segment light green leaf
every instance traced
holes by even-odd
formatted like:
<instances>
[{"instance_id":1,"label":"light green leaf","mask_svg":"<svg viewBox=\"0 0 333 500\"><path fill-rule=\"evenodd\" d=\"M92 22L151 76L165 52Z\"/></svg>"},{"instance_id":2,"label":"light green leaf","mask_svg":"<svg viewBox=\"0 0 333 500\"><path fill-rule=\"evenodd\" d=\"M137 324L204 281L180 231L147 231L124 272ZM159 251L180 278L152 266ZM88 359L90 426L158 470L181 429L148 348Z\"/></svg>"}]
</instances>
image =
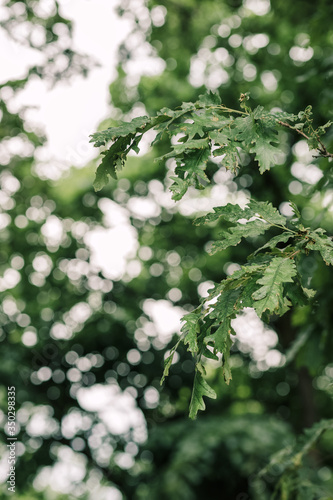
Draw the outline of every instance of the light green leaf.
<instances>
[{"instance_id":1,"label":"light green leaf","mask_svg":"<svg viewBox=\"0 0 333 500\"><path fill-rule=\"evenodd\" d=\"M268 202L259 202L251 199L248 206L243 209L238 205L228 204L224 206L213 208L214 213L209 213L204 216L194 220L194 224L200 225L215 221L221 218L223 220L234 223L241 219L250 219L253 217L259 217L267 222L271 225L286 225L286 218L278 212L279 211ZM270 227L267 224L267 229Z\"/></svg>"},{"instance_id":2,"label":"light green leaf","mask_svg":"<svg viewBox=\"0 0 333 500\"><path fill-rule=\"evenodd\" d=\"M191 111L195 110L195 106L194 104L189 102L190 103L183 103L181 107L181 109L173 110L170 109L165 107L160 110L157 114L157 117L153 120L155 120L155 123L160 123L164 121L163 119L166 118L171 118L170 122L167 120L169 126L169 123L184 115L190 112Z\"/></svg>"},{"instance_id":3,"label":"light green leaf","mask_svg":"<svg viewBox=\"0 0 333 500\"><path fill-rule=\"evenodd\" d=\"M234 226L223 232L219 235L221 240L214 243L210 253L214 254L216 252L238 244L242 238L259 236L269 229L273 225L284 225L287 221L269 202L259 202L251 200L248 206L242 209L237 205L233 205L229 204L224 207L214 207L214 213L210 213L194 221L195 225L199 225L214 221L220 218L229 222L238 223ZM237 222L243 218L249 222L243 223ZM283 236L281 240L282 241L286 238ZM253 220L248 220L255 217L257 217Z\"/></svg>"},{"instance_id":4,"label":"light green leaf","mask_svg":"<svg viewBox=\"0 0 333 500\"><path fill-rule=\"evenodd\" d=\"M262 277L256 283L263 286L251 295L254 300L253 306L260 318L266 310L270 312L277 312L285 306L283 294L283 284L293 282L293 278L297 273L295 263L287 258L275 257L265 271Z\"/></svg>"},{"instance_id":5,"label":"light green leaf","mask_svg":"<svg viewBox=\"0 0 333 500\"><path fill-rule=\"evenodd\" d=\"M233 120L220 113L215 110L204 108L206 109L201 109L191 114L191 118L196 126L200 126L207 132L209 132L209 136L218 134L222 129L228 131L225 127L233 121Z\"/></svg>"},{"instance_id":6,"label":"light green leaf","mask_svg":"<svg viewBox=\"0 0 333 500\"><path fill-rule=\"evenodd\" d=\"M204 395L213 399L216 399L216 395L215 391L211 388L203 377L199 370L197 368L195 376L190 405L189 416L191 419L195 419L199 410L205 410L205 404L203 398Z\"/></svg>"},{"instance_id":7,"label":"light green leaf","mask_svg":"<svg viewBox=\"0 0 333 500\"><path fill-rule=\"evenodd\" d=\"M301 217L300 211L299 210L297 206L294 202L290 201L289 200L289 204L293 211L297 219L300 219ZM294 220L295 222L295 219Z\"/></svg>"}]
</instances>

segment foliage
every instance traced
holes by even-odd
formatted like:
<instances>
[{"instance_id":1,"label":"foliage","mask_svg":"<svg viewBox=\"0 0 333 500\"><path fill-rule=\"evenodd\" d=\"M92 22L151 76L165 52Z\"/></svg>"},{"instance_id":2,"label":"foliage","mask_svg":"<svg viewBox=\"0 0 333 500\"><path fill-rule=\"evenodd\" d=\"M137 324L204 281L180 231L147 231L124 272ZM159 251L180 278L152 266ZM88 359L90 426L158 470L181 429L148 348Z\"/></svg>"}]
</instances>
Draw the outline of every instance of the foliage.
<instances>
[{"instance_id":1,"label":"foliage","mask_svg":"<svg viewBox=\"0 0 333 500\"><path fill-rule=\"evenodd\" d=\"M279 498L292 499L296 493L298 498L305 498L310 500L321 499L323 500L331 498L331 490L321 487L315 479L313 484L312 482L314 478L309 479L309 474L311 478L311 463L306 467L302 468L304 458L311 450L324 433L333 429L333 424L332 420L323 420L317 423L310 429L306 429L304 434L293 447L290 445L272 456L268 465L260 471L259 477L267 477L271 475L279 477L273 494L272 499ZM315 460L315 456L311 459Z\"/></svg>"},{"instance_id":2,"label":"foliage","mask_svg":"<svg viewBox=\"0 0 333 500\"><path fill-rule=\"evenodd\" d=\"M162 139L165 134L177 140L171 151L160 158L160 160L172 158L176 161L175 176L170 176L174 182L170 187L174 200L180 200L191 186L201 189L208 180L205 172L208 159L211 153L216 157L223 157L223 166L237 174L240 156L240 149L248 153L254 153L259 165L260 174L270 169L274 162L275 155L279 152L278 125L286 126L299 132L306 137L311 148L318 149L319 155L331 157L319 137L331 123L329 122L315 131L311 125L311 111L308 107L305 112L300 112L297 116L284 112L266 112L262 106L257 107L252 111L243 102L249 96L241 95L240 102L245 111L231 109L222 104L219 95L209 92L199 97L196 103L183 103L178 111L162 108L154 118L142 117L135 118L130 122L93 134L91 141L96 146L104 146L111 141L113 145L103 152L103 159L97 170L94 186L97 191L101 189L108 183L108 176L115 177L117 171L123 167L129 152L140 153L139 144L144 134L152 128L158 133L153 144ZM293 127L285 121L294 122L299 120ZM302 133L304 127L309 135Z\"/></svg>"},{"instance_id":3,"label":"foliage","mask_svg":"<svg viewBox=\"0 0 333 500\"><path fill-rule=\"evenodd\" d=\"M252 199L243 210L239 205L229 205L214 208L214 212L195 220L196 225L220 221L232 224L228 229L220 233L220 240L212 244L212 253L238 245L243 238L255 238L276 227L281 232L270 238L248 258L248 263L213 288L197 309L183 316L183 341L196 359L196 370L190 407L190 417L195 418L199 409L205 410L203 396L215 398L216 394L203 378L205 372L202 357L217 359L217 354L222 354L224 379L228 385L231 378L230 351L233 343L231 335L236 334L231 321L246 307L254 308L259 317L268 320L271 315L283 316L292 305L306 305L316 292L303 286L304 278L296 265L310 250L319 252L327 265L333 264L333 243L322 228L311 229L304 227L299 211L295 204L291 205L295 215L289 220L268 202L259 202ZM153 128L157 133L154 144L166 135L179 140L174 141L170 152L162 156L159 160L171 158L175 161L175 174L169 177L174 181L170 188L174 200L180 200L191 186L201 190L208 179L205 173L207 161L211 154L215 157L221 157L222 165L236 174L240 168L241 150L255 155L261 174L270 169L279 150L278 127L282 125L306 136L310 148L315 148L321 156L332 157L320 138L330 123L316 129L312 127L311 111L310 106L296 116L283 112L266 112L261 105L252 111L245 103L249 95L242 94L240 98L241 107L246 111L233 110L222 104L219 95L210 92L199 97L196 103L184 103L175 111L163 108L155 118L141 117L92 135L95 146L105 146L111 141L112 145L103 153L104 157L96 172L95 189L101 189L106 183L109 175L115 176L118 168L124 165L129 151L139 152L139 144L145 132ZM162 382L168 373L175 349L167 360ZM280 249L277 244L289 242ZM291 126L287 121L295 123Z\"/></svg>"},{"instance_id":4,"label":"foliage","mask_svg":"<svg viewBox=\"0 0 333 500\"><path fill-rule=\"evenodd\" d=\"M333 180L326 151L307 153L303 144L317 130L314 147L322 139L332 152L332 127L324 137L320 125L333 120L331 2L212 0L121 0L119 13L133 22L133 31L119 49L118 77L110 84L110 117L101 124L100 131L143 114L153 117L163 107L180 112L179 102L196 102L207 87L223 96L223 103L235 103L242 92L245 96L242 105L261 106L280 121L267 149L277 164L261 176L252 146L236 141L240 158L230 152L228 170L221 166L221 155L203 160L190 182L208 187L194 195L192 184L181 201L172 205L164 187L170 186L170 171L188 150L156 163L153 159L171 153L169 132L164 134L147 154L128 155L126 170L121 171L121 155L116 166L118 177L96 194L91 187L91 177L96 161L56 182L50 179L58 162L41 163L44 135L29 121L29 111L19 108L21 89L28 89L39 77L51 85L87 71L89 59L76 52L70 39L74 27L64 14L64 2L7 1L2 10L2 28L13 38L24 29L25 37L16 41L33 47L39 65L23 66L20 79L1 82L1 217L0 281L2 288L1 322L0 409L6 414L5 386L16 384L19 427L16 498L92 499L110 495L125 499L179 498L186 500L213 498L267 500L281 493L278 467L257 479L255 474L269 462L269 455L290 444L290 458L298 435L320 418L332 418L332 267L329 263L330 239L317 228L333 233L331 192ZM249 256L262 257L261 281L266 255L276 259L303 241L292 221L308 230L309 246L291 258L304 281L283 282L278 286L294 305L282 317L265 310L261 319L270 320L269 329L245 310L230 322L237 332L224 373L212 350L216 340L226 352L224 331L211 326L212 339L201 359L207 373L198 372L217 395L216 399L202 398L208 410L193 421L187 418L195 367L190 350L199 349L203 310L197 309L205 290L226 279L231 286L231 270L248 270L254 263ZM290 495L303 498L332 489L332 434L328 429L303 458L301 466L284 474ZM223 217L190 227L192 220L218 205L248 208L254 199L261 203L269 200L286 220L286 231L273 225L257 237L235 232L240 225ZM107 271L97 268L95 251L87 244L92 230L118 238L119 225L136 237L137 252L123 254L129 264L124 272L110 278L112 264ZM104 403L91 395L89 409L81 407L81 389L118 392L112 402L112 418L123 408L121 423L127 423L131 414L122 405L125 398L143 419L147 441L138 440L138 429L108 428ZM145 303L169 305L170 320L174 311L194 316L184 323L183 336L157 333L155 321ZM212 240L223 246L221 234L230 240L242 242L206 257ZM162 390L158 386L164 358L168 359L169 373ZM94 95L85 96L81 106L85 113L94 105ZM254 112L235 107L246 114L223 112L225 119L243 117ZM115 249L102 238L99 247L108 257ZM241 337L238 319L250 330L251 340ZM78 313L89 306L91 315L77 324ZM172 123L193 128L184 115ZM6 448L6 436L1 419L1 452ZM291 212L288 200L295 202L301 215ZM282 366L267 362L279 354ZM230 173L237 158L239 176ZM155 207L150 213L135 209L142 206ZM298 118L288 121L281 109ZM1 484L1 495L8 495L5 483ZM309 289L317 291L314 298L306 296ZM44 274L34 268L44 262ZM268 285L254 282L256 291ZM17 152L19 138L26 146ZM54 333L65 334L68 338L55 338ZM232 369L233 384L226 385L230 375ZM222 297L217 314L223 313ZM241 279L232 293L242 288ZM186 345L180 341L189 333ZM315 114L309 115L309 102ZM231 302L226 303L230 315Z\"/></svg>"}]
</instances>

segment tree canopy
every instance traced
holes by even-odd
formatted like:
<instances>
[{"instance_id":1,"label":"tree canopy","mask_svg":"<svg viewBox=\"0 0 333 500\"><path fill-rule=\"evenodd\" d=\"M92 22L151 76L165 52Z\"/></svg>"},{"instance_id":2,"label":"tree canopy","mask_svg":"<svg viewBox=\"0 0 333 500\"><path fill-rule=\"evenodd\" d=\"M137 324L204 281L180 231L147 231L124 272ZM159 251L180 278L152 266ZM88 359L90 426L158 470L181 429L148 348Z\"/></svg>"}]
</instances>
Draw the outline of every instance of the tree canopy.
<instances>
[{"instance_id":1,"label":"tree canopy","mask_svg":"<svg viewBox=\"0 0 333 500\"><path fill-rule=\"evenodd\" d=\"M121 1L118 14L133 19L133 32L119 49L118 77L110 84L110 116L92 137L104 154L82 170L73 170L57 183L48 180L37 154L46 138L25 119L24 110L11 109L11 103L30 78L47 78L54 82L91 69L93 62L75 51L70 42L71 23L62 17L58 3L45 15L38 2L6 2L6 18L1 25L14 38L19 22L30 28L26 42L45 55L43 66L29 68L25 78L1 84L1 251L1 413L2 454L6 448L7 387L17 386L17 499L46 498L200 499L205 497L233 499L329 499L333 491L332 460L332 321L332 150L332 33L330 22L333 7L327 2L237 0ZM93 236L102 248L107 234L115 247L120 234L126 234L128 247L117 269L100 264L92 240ZM33 33L36 26L44 32L44 43L35 47ZM59 73L55 60L61 55L67 59L66 70ZM9 494L3 474L2 495ZM94 191L92 180L97 166L97 177ZM165 383L160 387L165 360ZM179 333L181 316L185 321Z\"/></svg>"}]
</instances>

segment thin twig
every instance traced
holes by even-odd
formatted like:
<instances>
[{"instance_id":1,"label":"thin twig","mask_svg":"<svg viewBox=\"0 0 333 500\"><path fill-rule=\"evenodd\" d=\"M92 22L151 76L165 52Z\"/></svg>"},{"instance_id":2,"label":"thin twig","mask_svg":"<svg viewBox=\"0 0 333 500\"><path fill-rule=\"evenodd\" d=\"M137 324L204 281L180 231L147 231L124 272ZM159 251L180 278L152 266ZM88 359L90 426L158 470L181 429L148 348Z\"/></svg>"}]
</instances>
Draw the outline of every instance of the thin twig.
<instances>
[{"instance_id":1,"label":"thin twig","mask_svg":"<svg viewBox=\"0 0 333 500\"><path fill-rule=\"evenodd\" d=\"M327 158L333 158L333 153L328 152L325 146L318 136L316 137L320 145L320 147L317 147L317 151L319 152L319 156L314 156L314 158L324 157ZM277 120L277 123L296 132L304 137L305 139L310 140L310 137L303 132L302 130L298 129L287 123L279 120Z\"/></svg>"},{"instance_id":2,"label":"thin twig","mask_svg":"<svg viewBox=\"0 0 333 500\"><path fill-rule=\"evenodd\" d=\"M302 130L298 129L297 129L289 124L285 122L278 120L277 123L294 131L295 131L301 135L308 140L310 139Z\"/></svg>"}]
</instances>

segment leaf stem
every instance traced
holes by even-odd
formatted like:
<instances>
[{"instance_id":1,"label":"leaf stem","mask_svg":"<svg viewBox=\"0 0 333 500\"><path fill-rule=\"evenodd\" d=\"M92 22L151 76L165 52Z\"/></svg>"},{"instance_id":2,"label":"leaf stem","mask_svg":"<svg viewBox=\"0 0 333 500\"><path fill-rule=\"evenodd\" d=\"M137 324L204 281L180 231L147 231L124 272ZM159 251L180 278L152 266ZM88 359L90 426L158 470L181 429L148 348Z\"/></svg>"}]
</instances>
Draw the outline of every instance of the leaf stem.
<instances>
[{"instance_id":1,"label":"leaf stem","mask_svg":"<svg viewBox=\"0 0 333 500\"><path fill-rule=\"evenodd\" d=\"M319 153L319 157L322 157L333 158L333 153L328 152L328 151L323 143L317 134L316 135L314 129L313 132L315 135L317 140L320 147L319 146L316 148ZM296 132L302 136L307 140L310 141L310 137L301 130L296 128L293 126L287 123L277 119L277 123Z\"/></svg>"}]
</instances>

